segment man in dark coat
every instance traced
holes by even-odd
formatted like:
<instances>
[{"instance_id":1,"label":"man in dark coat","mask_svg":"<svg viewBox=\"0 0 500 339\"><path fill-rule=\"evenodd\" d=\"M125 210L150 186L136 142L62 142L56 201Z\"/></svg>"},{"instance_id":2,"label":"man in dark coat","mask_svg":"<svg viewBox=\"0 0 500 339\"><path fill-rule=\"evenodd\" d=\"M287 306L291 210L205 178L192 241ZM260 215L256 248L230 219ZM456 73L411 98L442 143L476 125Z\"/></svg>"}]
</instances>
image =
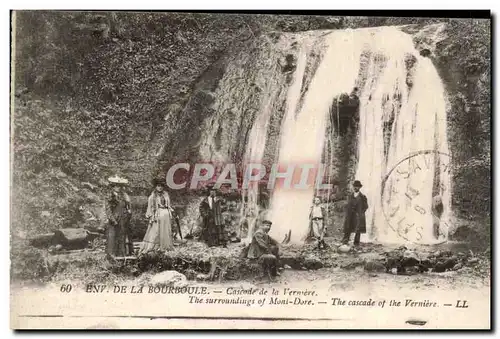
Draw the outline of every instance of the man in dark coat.
<instances>
[{"instance_id":1,"label":"man in dark coat","mask_svg":"<svg viewBox=\"0 0 500 339\"><path fill-rule=\"evenodd\" d=\"M351 233L355 233L354 241L354 245L358 246L360 242L360 235L366 233L366 222L365 213L368 208L367 198L364 194L359 191L362 186L360 180L355 180L353 184L353 188L354 192L348 196L348 202L346 206L346 214L344 222L344 236L342 240L342 244L348 244Z\"/></svg>"},{"instance_id":2,"label":"man in dark coat","mask_svg":"<svg viewBox=\"0 0 500 339\"><path fill-rule=\"evenodd\" d=\"M224 201L220 198L216 196L216 191L212 184L207 187L209 195L201 201L199 209L203 221L202 238L210 247L215 246L220 246L227 247L227 233L225 230L224 218L222 212Z\"/></svg>"},{"instance_id":3,"label":"man in dark coat","mask_svg":"<svg viewBox=\"0 0 500 339\"><path fill-rule=\"evenodd\" d=\"M258 230L253 235L251 244L248 247L248 251L245 257L252 259L258 259L263 267L264 273L271 279L279 275L278 271L279 255L279 245L277 241L268 235L272 222L268 220L264 220Z\"/></svg>"}]
</instances>

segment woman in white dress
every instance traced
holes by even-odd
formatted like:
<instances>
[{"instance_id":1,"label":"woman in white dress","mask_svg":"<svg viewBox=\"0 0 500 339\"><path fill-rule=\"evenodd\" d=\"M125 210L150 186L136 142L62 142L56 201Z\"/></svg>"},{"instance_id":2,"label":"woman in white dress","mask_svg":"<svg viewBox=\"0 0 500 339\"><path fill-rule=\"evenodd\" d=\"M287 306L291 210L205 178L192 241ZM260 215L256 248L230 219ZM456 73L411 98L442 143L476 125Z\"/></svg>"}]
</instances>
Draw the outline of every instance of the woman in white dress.
<instances>
[{"instance_id":1,"label":"woman in white dress","mask_svg":"<svg viewBox=\"0 0 500 339\"><path fill-rule=\"evenodd\" d=\"M149 225L143 240L139 253L142 254L153 250L168 251L173 249L172 224L172 214L173 210L169 196L165 189L165 182L161 180L157 180L155 189L148 198L148 204L146 216L149 220Z\"/></svg>"}]
</instances>

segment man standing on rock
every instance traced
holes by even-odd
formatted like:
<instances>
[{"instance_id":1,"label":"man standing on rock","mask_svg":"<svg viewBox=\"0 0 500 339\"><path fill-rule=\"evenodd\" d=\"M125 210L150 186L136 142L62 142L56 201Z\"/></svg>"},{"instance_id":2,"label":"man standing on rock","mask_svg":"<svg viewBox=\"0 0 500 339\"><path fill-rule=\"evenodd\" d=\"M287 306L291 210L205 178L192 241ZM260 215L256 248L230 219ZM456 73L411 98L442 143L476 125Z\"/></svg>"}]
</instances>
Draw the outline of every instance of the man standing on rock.
<instances>
[{"instance_id":1,"label":"man standing on rock","mask_svg":"<svg viewBox=\"0 0 500 339\"><path fill-rule=\"evenodd\" d=\"M365 213L368 208L367 198L364 194L359 191L362 186L360 180L355 180L353 184L353 193L349 195L348 200L346 207L346 214L344 222L344 236L342 240L342 244L348 244L351 233L355 233L354 242L354 246L359 246L360 242L360 235L366 233L366 222Z\"/></svg>"},{"instance_id":2,"label":"man standing on rock","mask_svg":"<svg viewBox=\"0 0 500 339\"><path fill-rule=\"evenodd\" d=\"M279 257L279 245L277 241L268 235L272 224L272 222L268 220L264 220L258 230L253 234L252 241L248 248L247 258L254 259L258 259L262 265L265 274L271 279L279 275L278 271Z\"/></svg>"},{"instance_id":3,"label":"man standing on rock","mask_svg":"<svg viewBox=\"0 0 500 339\"><path fill-rule=\"evenodd\" d=\"M209 247L218 246L227 247L227 234L225 227L224 218L222 212L222 205L225 203L222 199L216 196L216 191L213 184L207 185L208 193L208 197L204 198L200 204L199 211L203 220L202 239L206 242Z\"/></svg>"}]
</instances>

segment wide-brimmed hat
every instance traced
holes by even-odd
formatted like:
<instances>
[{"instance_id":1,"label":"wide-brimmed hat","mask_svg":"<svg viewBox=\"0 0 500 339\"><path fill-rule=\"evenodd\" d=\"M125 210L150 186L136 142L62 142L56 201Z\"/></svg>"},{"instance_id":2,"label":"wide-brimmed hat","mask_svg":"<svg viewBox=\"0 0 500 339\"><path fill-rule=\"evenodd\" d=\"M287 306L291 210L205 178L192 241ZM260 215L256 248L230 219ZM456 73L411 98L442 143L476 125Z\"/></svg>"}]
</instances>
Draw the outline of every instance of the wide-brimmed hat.
<instances>
[{"instance_id":1,"label":"wide-brimmed hat","mask_svg":"<svg viewBox=\"0 0 500 339\"><path fill-rule=\"evenodd\" d=\"M126 185L129 183L127 179L117 176L119 175L115 175L113 176L108 178L108 182L109 182L114 185Z\"/></svg>"},{"instance_id":2,"label":"wide-brimmed hat","mask_svg":"<svg viewBox=\"0 0 500 339\"><path fill-rule=\"evenodd\" d=\"M359 180L355 180L353 184L354 187L362 187L362 185L360 181Z\"/></svg>"}]
</instances>

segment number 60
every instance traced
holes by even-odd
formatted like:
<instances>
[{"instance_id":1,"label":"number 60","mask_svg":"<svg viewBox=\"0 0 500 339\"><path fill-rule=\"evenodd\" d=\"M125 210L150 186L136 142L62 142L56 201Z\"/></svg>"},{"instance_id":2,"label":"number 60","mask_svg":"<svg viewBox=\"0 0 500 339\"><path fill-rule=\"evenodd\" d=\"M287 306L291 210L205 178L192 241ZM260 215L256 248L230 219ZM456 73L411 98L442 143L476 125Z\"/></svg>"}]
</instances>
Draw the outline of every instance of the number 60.
<instances>
[{"instance_id":1,"label":"number 60","mask_svg":"<svg viewBox=\"0 0 500 339\"><path fill-rule=\"evenodd\" d=\"M60 292L64 292L68 293L72 290L72 286L71 284L65 285L67 284L63 284L62 286L61 284Z\"/></svg>"}]
</instances>

